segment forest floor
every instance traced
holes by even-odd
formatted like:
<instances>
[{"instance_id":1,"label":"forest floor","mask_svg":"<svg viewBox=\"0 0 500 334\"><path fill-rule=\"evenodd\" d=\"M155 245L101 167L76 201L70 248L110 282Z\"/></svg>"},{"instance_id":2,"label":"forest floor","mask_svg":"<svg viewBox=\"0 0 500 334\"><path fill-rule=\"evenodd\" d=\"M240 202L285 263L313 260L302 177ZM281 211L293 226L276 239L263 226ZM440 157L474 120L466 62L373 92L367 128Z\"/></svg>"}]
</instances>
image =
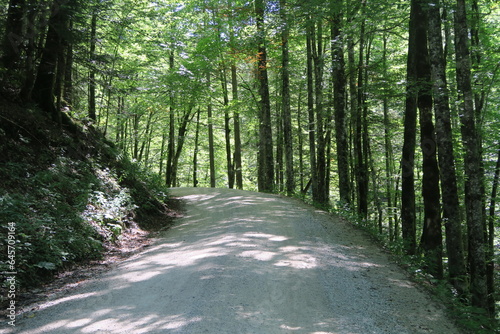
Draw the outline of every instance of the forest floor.
<instances>
[{"instance_id":1,"label":"forest floor","mask_svg":"<svg viewBox=\"0 0 500 334\"><path fill-rule=\"evenodd\" d=\"M315 333L399 333L461 333L446 315L446 310L412 282L404 271L390 260L387 254L362 233L338 218L293 199L272 195L225 189L172 189L172 194L184 201L185 215L151 244L148 239L145 247L141 235L130 241L130 249L143 250L124 260L119 258L111 270L98 272L96 278L52 295L45 301L34 304L20 313L16 329L23 333L219 333Z\"/></svg>"}]
</instances>

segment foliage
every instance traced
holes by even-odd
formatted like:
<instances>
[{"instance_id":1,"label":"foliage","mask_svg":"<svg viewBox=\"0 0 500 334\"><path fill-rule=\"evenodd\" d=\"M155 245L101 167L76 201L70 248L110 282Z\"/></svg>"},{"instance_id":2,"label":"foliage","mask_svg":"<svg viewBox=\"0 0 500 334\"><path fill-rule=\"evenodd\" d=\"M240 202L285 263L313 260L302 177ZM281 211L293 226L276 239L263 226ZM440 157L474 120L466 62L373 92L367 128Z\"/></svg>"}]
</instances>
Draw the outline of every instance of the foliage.
<instances>
[{"instance_id":1,"label":"foliage","mask_svg":"<svg viewBox=\"0 0 500 334\"><path fill-rule=\"evenodd\" d=\"M17 195L2 195L6 212L20 219L30 216L44 226L57 213L71 227L80 219L102 229L100 238L115 238L124 227L134 206L139 206L145 224L156 225L149 215L166 209L160 204L165 197L162 185L169 179L172 186L211 186L213 179L218 187L232 186L236 155L240 154L243 189L256 190L258 177L260 96L257 81L260 43L266 46L275 160L274 190L282 191L285 183L283 157L283 35L285 24L288 30L290 105L292 121L295 195L310 201L315 190L309 185L319 172L312 160L319 157L312 144L324 150L324 164L330 204L340 200L338 186L342 181L350 184L349 206L338 205L336 211L376 235L387 248L402 252L401 186L403 133L404 127L410 1L381 2L317 1L266 1L262 30L257 28L253 1L215 0L175 2L171 1L116 0L77 2L68 41L73 51L72 78L62 80L72 91L69 114L83 122L91 119L90 110L97 110L92 126L100 130L116 147L107 143L108 153L85 159L85 166L74 162L74 153L69 159L56 159L50 154L38 158L36 165L45 167L33 170L6 156L10 164L0 167L7 178L6 189L23 185L24 191ZM499 139L499 13L500 7L494 0L468 1L469 12L474 96L481 139L486 203L490 201ZM465 154L460 131L460 95L457 89L453 18L454 1L441 1L442 30L451 113L453 145L457 173L463 230L465 231ZM348 161L346 180L340 178L336 142L335 85L338 62L332 43L340 43L344 66L343 100ZM20 83L29 71L29 37L19 57L20 69L0 68L5 95L22 99ZM417 148L415 157L416 233L420 235L424 227L423 174L423 151ZM15 134L17 142L11 149L26 155L32 154L25 140L44 148L55 139L25 125L32 133L24 131ZM40 198L51 203L56 213L48 212L49 207L35 208L33 203ZM360 198L367 201L368 208L361 218L358 214ZM84 215L70 219L66 212L76 206ZM308 60L323 74L316 77L307 71ZM364 173L368 186L365 192L360 192L360 176ZM27 180L38 180L36 191L28 192ZM331 36L333 24L338 21L339 36ZM13 137L12 130L6 127L4 136ZM83 167L93 169L89 175L82 174ZM241 144L236 141L237 124L239 128ZM44 25L37 30L41 35L46 30ZM39 261L46 267L53 261ZM307 117L311 108L314 120ZM76 145L66 138L66 145ZM26 181L25 169L31 174ZM324 124L317 125L318 116ZM69 178L77 175L79 182ZM2 10L8 7L4 0Z\"/></svg>"},{"instance_id":2,"label":"foliage","mask_svg":"<svg viewBox=\"0 0 500 334\"><path fill-rule=\"evenodd\" d=\"M108 245L119 241L121 233L130 226L136 216L153 217L163 212L151 210L151 206L162 207L160 201L166 199L166 194L160 192L161 186L143 185L143 174L138 173L136 165L118 155L118 151L96 132L90 129L74 134L57 128L42 116L11 104L1 100L1 118L8 121L0 124L0 134L2 138L0 149L4 157L0 165L0 176L2 181L0 189L0 227L2 235L0 250L7 255L8 235L8 226L15 226L15 239L17 279L21 289L33 286L52 278L53 274L76 263L99 259ZM4 260L0 261L0 271L9 273L9 263ZM148 186L158 191L146 190Z\"/></svg>"}]
</instances>

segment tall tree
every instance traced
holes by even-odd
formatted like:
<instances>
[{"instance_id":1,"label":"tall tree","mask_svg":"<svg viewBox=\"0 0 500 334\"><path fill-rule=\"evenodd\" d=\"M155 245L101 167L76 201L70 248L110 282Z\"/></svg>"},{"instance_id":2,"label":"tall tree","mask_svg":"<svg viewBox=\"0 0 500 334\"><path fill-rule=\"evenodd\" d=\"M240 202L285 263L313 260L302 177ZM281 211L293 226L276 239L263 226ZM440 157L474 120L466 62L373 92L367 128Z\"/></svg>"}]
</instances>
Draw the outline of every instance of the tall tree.
<instances>
[{"instance_id":1,"label":"tall tree","mask_svg":"<svg viewBox=\"0 0 500 334\"><path fill-rule=\"evenodd\" d=\"M314 80L313 57L313 53L314 33L313 24L311 21L306 28L306 58L307 56L306 64L307 68L306 72L307 78L307 95L308 123L309 145L309 158L311 178L308 184L311 186L313 196L317 196L318 190L317 161L316 150L316 132L317 130L315 126L316 122L314 108Z\"/></svg>"},{"instance_id":2,"label":"tall tree","mask_svg":"<svg viewBox=\"0 0 500 334\"><path fill-rule=\"evenodd\" d=\"M407 254L412 255L416 254L416 224L415 201L415 182L414 169L416 138L417 110L417 99L418 89L416 67L417 58L416 57L418 20L420 20L419 11L419 0L412 0L409 27L407 70L406 80L407 82L404 121L404 138L401 164L402 172L401 176L402 182L401 210L402 232L404 247Z\"/></svg>"},{"instance_id":3,"label":"tall tree","mask_svg":"<svg viewBox=\"0 0 500 334\"><path fill-rule=\"evenodd\" d=\"M469 48L469 35L465 0L457 0L457 6L454 19L457 87L460 95L460 116L462 140L465 151L464 155L465 179L465 202L468 232L468 244L470 276L470 289L472 296L472 305L487 310L488 306L488 294L486 272L485 226L483 200L484 200L480 145L473 99L473 94L471 80L471 60Z\"/></svg>"},{"instance_id":4,"label":"tall tree","mask_svg":"<svg viewBox=\"0 0 500 334\"><path fill-rule=\"evenodd\" d=\"M259 85L259 95L260 99L259 106L259 141L258 164L258 190L264 192L272 192L274 187L274 169L273 146L272 128L271 119L271 108L269 90L268 67L266 41L266 35L264 25L265 5L264 0L255 0L255 11L257 26L257 41L258 45L257 62L257 78Z\"/></svg>"},{"instance_id":5,"label":"tall tree","mask_svg":"<svg viewBox=\"0 0 500 334\"><path fill-rule=\"evenodd\" d=\"M175 155L175 112L175 104L174 91L172 87L169 92L169 126L167 152L166 175L166 185L169 187L173 186L173 173L174 175L173 167L173 163ZM169 70L171 73L174 71L175 59L175 55L172 44L172 50L170 50L169 58Z\"/></svg>"},{"instance_id":6,"label":"tall tree","mask_svg":"<svg viewBox=\"0 0 500 334\"><path fill-rule=\"evenodd\" d=\"M216 180L215 157L215 150L213 124L214 120L213 118L212 103L210 95L208 98L207 108L208 126L208 133L209 155L209 164L210 186L212 188L216 187ZM210 91L210 74L208 71L206 75L207 81L208 91Z\"/></svg>"},{"instance_id":7,"label":"tall tree","mask_svg":"<svg viewBox=\"0 0 500 334\"><path fill-rule=\"evenodd\" d=\"M434 2L433 5L428 5L429 30L428 28L429 50L433 88L434 108L436 124L436 136L438 152L443 209L443 214L442 218L445 225L447 254L448 258L449 279L460 295L464 295L467 290L465 258L464 254L458 191L453 144L453 139L446 73L446 61L444 57L442 35L440 10L441 6L439 2Z\"/></svg>"},{"instance_id":8,"label":"tall tree","mask_svg":"<svg viewBox=\"0 0 500 334\"><path fill-rule=\"evenodd\" d=\"M417 94L417 105L419 110L420 122L420 144L422 151L422 168L423 172L422 181L422 195L424 203L424 220L422 236L420 245L423 251L428 272L437 278L442 278L443 273L442 262L442 242L440 204L439 173L437 162L436 149L436 140L432 114L433 98L432 100L431 72L427 37L428 35L428 16L425 7L425 1L418 1L415 8L418 16L416 31L416 46L415 51L417 60L415 66L418 93Z\"/></svg>"},{"instance_id":9,"label":"tall tree","mask_svg":"<svg viewBox=\"0 0 500 334\"><path fill-rule=\"evenodd\" d=\"M357 70L356 107L353 119L354 125L355 174L356 178L357 192L358 214L365 220L368 214L368 188L369 184L368 171L368 140L366 112L366 90L365 86L366 82L365 71L365 39L366 15L365 17L366 2L362 2L359 48L359 54Z\"/></svg>"},{"instance_id":10,"label":"tall tree","mask_svg":"<svg viewBox=\"0 0 500 334\"><path fill-rule=\"evenodd\" d=\"M392 138L391 120L389 114L389 105L388 86L384 87L383 106L384 128L385 167L386 187L387 209L389 212L387 215L388 220L389 240L393 241L396 235L394 223L395 221L393 211L396 204L393 202L394 194L394 185L393 178L394 170ZM383 72L384 78L388 78L387 54L388 34L384 32L383 41L383 53L382 57L383 61Z\"/></svg>"},{"instance_id":11,"label":"tall tree","mask_svg":"<svg viewBox=\"0 0 500 334\"><path fill-rule=\"evenodd\" d=\"M497 194L500 175L500 143L497 143L497 158L492 185L489 209L488 222L488 243L487 266L487 279L489 296L488 297L489 308L490 314L494 314L496 308L495 295L494 293L495 289L495 226Z\"/></svg>"},{"instance_id":12,"label":"tall tree","mask_svg":"<svg viewBox=\"0 0 500 334\"><path fill-rule=\"evenodd\" d=\"M55 120L61 121L61 112L57 109L55 98L56 96L60 97L61 92L56 90L56 83L65 73L60 71L61 67L58 68L58 63L62 62L65 57L65 41L70 35L69 26L70 18L75 9L76 4L57 1L52 2L50 18L48 22L48 29L45 40L45 44L40 61L37 74L32 93L32 99L46 112Z\"/></svg>"},{"instance_id":13,"label":"tall tree","mask_svg":"<svg viewBox=\"0 0 500 334\"><path fill-rule=\"evenodd\" d=\"M286 189L287 194L290 195L294 193L295 183L294 171L293 150L292 123L290 100L290 84L289 61L289 25L287 11L287 4L286 0L280 0L280 11L282 23L283 24L281 37L282 41L282 107L283 123L284 143L285 147L284 151L285 159Z\"/></svg>"},{"instance_id":14,"label":"tall tree","mask_svg":"<svg viewBox=\"0 0 500 334\"><path fill-rule=\"evenodd\" d=\"M343 11L343 0L332 0L331 4L332 8L331 42L332 56L332 75L334 95L335 134L336 138L337 162L340 200L345 204L349 204L351 198L350 191L349 160L349 150L347 121L345 100L346 96L346 79L343 40L344 38L342 31Z\"/></svg>"},{"instance_id":15,"label":"tall tree","mask_svg":"<svg viewBox=\"0 0 500 334\"><path fill-rule=\"evenodd\" d=\"M90 62L89 79L89 90L88 97L89 95L88 108L88 114L90 119L94 121L97 119L96 114L96 75L95 71L96 55L97 31L97 20L98 10L96 5L92 13L91 24L90 40L89 57Z\"/></svg>"},{"instance_id":16,"label":"tall tree","mask_svg":"<svg viewBox=\"0 0 500 334\"><path fill-rule=\"evenodd\" d=\"M241 134L240 117L238 101L238 91L237 68L234 62L231 65L231 75L232 91L232 95L234 110L233 116L234 136L234 170L236 185L237 189L243 189L242 161L242 152Z\"/></svg>"}]
</instances>

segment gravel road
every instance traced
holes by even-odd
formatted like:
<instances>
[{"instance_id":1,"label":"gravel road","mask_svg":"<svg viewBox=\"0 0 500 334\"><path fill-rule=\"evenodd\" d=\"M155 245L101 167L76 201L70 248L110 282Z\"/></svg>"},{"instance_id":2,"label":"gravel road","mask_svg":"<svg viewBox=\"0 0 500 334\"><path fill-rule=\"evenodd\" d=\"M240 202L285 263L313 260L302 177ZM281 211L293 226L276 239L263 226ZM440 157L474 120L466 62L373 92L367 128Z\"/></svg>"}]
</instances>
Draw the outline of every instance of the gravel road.
<instances>
[{"instance_id":1,"label":"gravel road","mask_svg":"<svg viewBox=\"0 0 500 334\"><path fill-rule=\"evenodd\" d=\"M444 311L407 279L403 271L389 261L388 256L360 233L341 221L296 200L273 195L226 189L172 188L172 195L185 200L185 215L150 248L124 261L112 270L67 294L55 298L38 309L19 316L16 331L25 334L54 333L118 333L249 334L300 333L317 334L337 333L346 334L389 333L400 334L429 333L452 334L461 332L444 316Z\"/></svg>"}]
</instances>

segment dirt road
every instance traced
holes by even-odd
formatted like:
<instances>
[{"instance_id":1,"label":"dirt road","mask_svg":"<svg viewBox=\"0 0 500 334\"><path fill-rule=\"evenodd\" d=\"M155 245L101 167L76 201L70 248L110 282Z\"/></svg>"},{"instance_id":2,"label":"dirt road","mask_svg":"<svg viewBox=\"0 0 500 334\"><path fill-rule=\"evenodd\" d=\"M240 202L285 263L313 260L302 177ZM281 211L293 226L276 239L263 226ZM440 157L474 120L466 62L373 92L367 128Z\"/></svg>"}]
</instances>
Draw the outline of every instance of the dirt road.
<instances>
[{"instance_id":1,"label":"dirt road","mask_svg":"<svg viewBox=\"0 0 500 334\"><path fill-rule=\"evenodd\" d=\"M24 334L55 333L184 333L244 334L303 333L314 334L337 333L365 334L370 333L447 333L460 333L445 317L443 310L411 284L398 267L390 263L386 255L358 232L340 221L295 200L277 196L233 190L196 188L192 189L173 189L172 194L185 200L186 215L149 249L127 260L101 277L47 303L37 311L21 315L15 330Z\"/></svg>"}]
</instances>

